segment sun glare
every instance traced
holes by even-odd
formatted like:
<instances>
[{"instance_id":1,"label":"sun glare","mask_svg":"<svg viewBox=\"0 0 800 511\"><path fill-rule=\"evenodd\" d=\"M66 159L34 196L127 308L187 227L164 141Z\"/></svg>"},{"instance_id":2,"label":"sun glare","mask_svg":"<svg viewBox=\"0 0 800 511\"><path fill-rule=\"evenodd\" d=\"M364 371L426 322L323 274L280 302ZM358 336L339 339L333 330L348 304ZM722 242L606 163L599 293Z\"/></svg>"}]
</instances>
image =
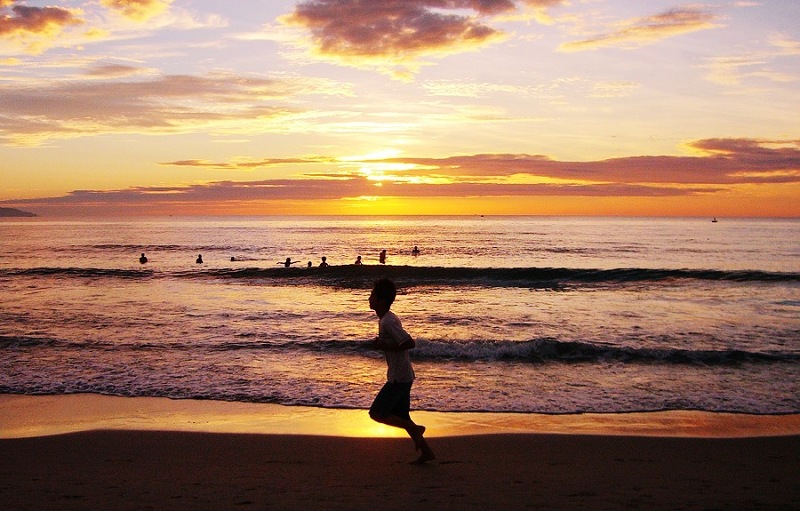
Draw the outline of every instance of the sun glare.
<instances>
[{"instance_id":1,"label":"sun glare","mask_svg":"<svg viewBox=\"0 0 800 511\"><path fill-rule=\"evenodd\" d=\"M340 160L346 162L360 162L374 160L382 160L399 157L401 154L400 150L392 148L386 148L388 149L377 150L366 154L340 157Z\"/></svg>"}]
</instances>

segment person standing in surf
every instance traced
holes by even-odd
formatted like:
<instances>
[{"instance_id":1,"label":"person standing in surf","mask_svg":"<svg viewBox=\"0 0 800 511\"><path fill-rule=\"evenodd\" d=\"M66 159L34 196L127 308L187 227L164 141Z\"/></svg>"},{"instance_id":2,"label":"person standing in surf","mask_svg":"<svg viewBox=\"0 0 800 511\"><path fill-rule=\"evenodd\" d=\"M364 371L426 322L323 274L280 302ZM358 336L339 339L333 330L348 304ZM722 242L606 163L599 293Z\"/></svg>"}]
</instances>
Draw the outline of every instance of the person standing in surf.
<instances>
[{"instance_id":1,"label":"person standing in surf","mask_svg":"<svg viewBox=\"0 0 800 511\"><path fill-rule=\"evenodd\" d=\"M410 392L415 376L409 353L416 345L412 336L403 328L399 319L390 309L396 297L396 287L392 280L386 279L376 281L369 298L369 308L375 311L379 319L378 337L369 343L371 348L385 352L387 364L387 381L376 397L369 410L370 417L377 422L405 430L414 442L417 450L422 452L415 462L421 464L436 458L424 438L425 427L414 423L410 416Z\"/></svg>"}]
</instances>

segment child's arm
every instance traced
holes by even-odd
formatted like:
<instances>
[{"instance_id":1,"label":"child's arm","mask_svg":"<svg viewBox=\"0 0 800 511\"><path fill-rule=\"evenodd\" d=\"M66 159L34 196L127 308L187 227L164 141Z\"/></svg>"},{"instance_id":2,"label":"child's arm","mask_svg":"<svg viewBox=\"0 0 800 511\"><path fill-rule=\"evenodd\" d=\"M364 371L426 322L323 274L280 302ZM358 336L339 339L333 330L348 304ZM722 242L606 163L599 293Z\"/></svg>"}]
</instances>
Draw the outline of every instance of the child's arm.
<instances>
[{"instance_id":1,"label":"child's arm","mask_svg":"<svg viewBox=\"0 0 800 511\"><path fill-rule=\"evenodd\" d=\"M397 352L412 349L416 346L414 339L402 326L399 320L393 315L389 317L383 317L380 324L379 335L372 344L373 349L389 352Z\"/></svg>"},{"instance_id":2,"label":"child's arm","mask_svg":"<svg viewBox=\"0 0 800 511\"><path fill-rule=\"evenodd\" d=\"M416 344L413 338L409 336L402 344L392 343L388 343L378 337L373 341L373 345L375 349L382 351L403 351L414 348Z\"/></svg>"}]
</instances>

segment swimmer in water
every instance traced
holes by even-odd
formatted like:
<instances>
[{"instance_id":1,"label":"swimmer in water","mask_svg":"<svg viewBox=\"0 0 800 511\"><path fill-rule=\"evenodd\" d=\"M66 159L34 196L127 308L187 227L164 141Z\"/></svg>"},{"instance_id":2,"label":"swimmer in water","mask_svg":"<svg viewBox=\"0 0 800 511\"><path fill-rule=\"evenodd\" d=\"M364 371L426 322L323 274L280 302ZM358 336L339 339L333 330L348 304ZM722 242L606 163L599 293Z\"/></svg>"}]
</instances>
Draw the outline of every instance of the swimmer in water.
<instances>
[{"instance_id":1,"label":"swimmer in water","mask_svg":"<svg viewBox=\"0 0 800 511\"><path fill-rule=\"evenodd\" d=\"M276 264L280 264L285 265L283 266L287 268L291 267L292 264L296 264L299 262L295 261L292 261L291 258L287 257L285 261L286 262L280 262Z\"/></svg>"}]
</instances>

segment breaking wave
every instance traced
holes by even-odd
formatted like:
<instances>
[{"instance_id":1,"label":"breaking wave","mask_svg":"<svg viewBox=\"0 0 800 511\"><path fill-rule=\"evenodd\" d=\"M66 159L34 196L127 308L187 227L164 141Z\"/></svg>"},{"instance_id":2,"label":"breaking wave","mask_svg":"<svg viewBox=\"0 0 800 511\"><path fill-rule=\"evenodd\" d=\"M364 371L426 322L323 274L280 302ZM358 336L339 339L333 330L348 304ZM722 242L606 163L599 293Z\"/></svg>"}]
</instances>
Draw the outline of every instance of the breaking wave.
<instances>
[{"instance_id":1,"label":"breaking wave","mask_svg":"<svg viewBox=\"0 0 800 511\"><path fill-rule=\"evenodd\" d=\"M494 287L556 288L564 286L590 284L662 283L680 280L740 282L785 283L800 282L800 272L773 272L754 270L674 269L631 268L597 269L542 267L516 268L491 268L348 265L325 268L243 268L199 269L188 271L165 271L146 269L61 268L51 267L0 270L0 278L19 276L74 278L122 278L126 279L149 278L206 278L236 281L261 281L265 283L332 286L348 288L369 287L376 278L394 278L400 285L409 286L431 285L448 286L472 285Z\"/></svg>"},{"instance_id":2,"label":"breaking wave","mask_svg":"<svg viewBox=\"0 0 800 511\"><path fill-rule=\"evenodd\" d=\"M470 341L419 340L413 352L414 359L434 362L458 360L465 361L541 363L619 362L632 363L724 365L747 363L797 363L800 359L800 352L758 352L733 349L727 350L698 350L667 348L641 348L618 346L579 341L563 341L552 338L540 338L525 341L478 340ZM364 341L316 341L312 340L284 342L263 340L235 341L222 341L200 346L189 343L135 343L117 344L106 341L67 341L49 338L0 336L0 350L49 349L57 350L66 349L92 351L196 351L235 352L250 351L254 353L269 351L279 352L308 351L319 353L363 355L374 352L365 346Z\"/></svg>"}]
</instances>

